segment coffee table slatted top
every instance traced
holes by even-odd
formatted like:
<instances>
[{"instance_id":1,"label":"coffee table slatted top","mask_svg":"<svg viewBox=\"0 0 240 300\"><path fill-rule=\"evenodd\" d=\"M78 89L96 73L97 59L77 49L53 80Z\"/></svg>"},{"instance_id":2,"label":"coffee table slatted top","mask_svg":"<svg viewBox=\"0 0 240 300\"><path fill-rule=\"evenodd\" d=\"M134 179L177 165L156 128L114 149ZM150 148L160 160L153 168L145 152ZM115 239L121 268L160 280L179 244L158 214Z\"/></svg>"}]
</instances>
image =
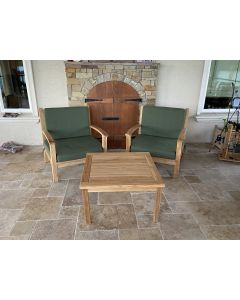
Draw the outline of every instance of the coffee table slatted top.
<instances>
[{"instance_id":1,"label":"coffee table slatted top","mask_svg":"<svg viewBox=\"0 0 240 300\"><path fill-rule=\"evenodd\" d=\"M151 157L150 153L146 152L113 152L109 153L91 153L87 154L83 173L81 182L80 189L86 189L93 192L98 192L106 190L113 191L154 191L165 186L159 173Z\"/></svg>"}]
</instances>

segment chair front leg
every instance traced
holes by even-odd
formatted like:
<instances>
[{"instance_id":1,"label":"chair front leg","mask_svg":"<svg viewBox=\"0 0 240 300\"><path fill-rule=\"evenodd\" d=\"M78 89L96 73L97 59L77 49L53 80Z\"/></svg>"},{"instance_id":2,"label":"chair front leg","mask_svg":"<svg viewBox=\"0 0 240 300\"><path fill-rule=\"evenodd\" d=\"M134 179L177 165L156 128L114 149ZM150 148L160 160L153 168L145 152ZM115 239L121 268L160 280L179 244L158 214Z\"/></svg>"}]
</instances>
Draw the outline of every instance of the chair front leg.
<instances>
[{"instance_id":1,"label":"chair front leg","mask_svg":"<svg viewBox=\"0 0 240 300\"><path fill-rule=\"evenodd\" d=\"M45 163L49 162L49 158L46 150L45 149L43 154L44 156L44 161Z\"/></svg>"},{"instance_id":2,"label":"chair front leg","mask_svg":"<svg viewBox=\"0 0 240 300\"><path fill-rule=\"evenodd\" d=\"M182 146L183 140L179 139L178 139L177 143L176 152L176 156L174 169L173 174L173 178L175 178L179 176L180 165L182 150Z\"/></svg>"},{"instance_id":3,"label":"chair front leg","mask_svg":"<svg viewBox=\"0 0 240 300\"><path fill-rule=\"evenodd\" d=\"M176 163L174 167L173 176L173 178L175 178L179 176L180 166L180 161L176 161Z\"/></svg>"},{"instance_id":4,"label":"chair front leg","mask_svg":"<svg viewBox=\"0 0 240 300\"><path fill-rule=\"evenodd\" d=\"M102 137L102 147L105 153L106 151L107 153L107 139L108 137L104 135Z\"/></svg>"},{"instance_id":5,"label":"chair front leg","mask_svg":"<svg viewBox=\"0 0 240 300\"><path fill-rule=\"evenodd\" d=\"M131 136L126 134L126 151L129 152L130 152L131 144Z\"/></svg>"},{"instance_id":6,"label":"chair front leg","mask_svg":"<svg viewBox=\"0 0 240 300\"><path fill-rule=\"evenodd\" d=\"M56 159L56 148L55 143L50 143L50 159L52 171L52 174L53 182L58 182L57 162Z\"/></svg>"}]
</instances>

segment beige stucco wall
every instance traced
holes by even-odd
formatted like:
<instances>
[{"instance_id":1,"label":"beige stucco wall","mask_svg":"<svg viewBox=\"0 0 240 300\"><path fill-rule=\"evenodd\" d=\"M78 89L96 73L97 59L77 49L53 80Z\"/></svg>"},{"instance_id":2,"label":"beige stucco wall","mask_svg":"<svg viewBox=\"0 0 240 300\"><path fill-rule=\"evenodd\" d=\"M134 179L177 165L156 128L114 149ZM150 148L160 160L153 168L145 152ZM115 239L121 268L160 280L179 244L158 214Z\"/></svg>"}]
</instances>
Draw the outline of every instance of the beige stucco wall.
<instances>
[{"instance_id":1,"label":"beige stucco wall","mask_svg":"<svg viewBox=\"0 0 240 300\"><path fill-rule=\"evenodd\" d=\"M160 60L160 65L157 92L157 105L185 108L189 108L190 114L187 136L187 141L192 142L209 142L212 138L213 129L215 124L219 124L219 122L213 121L198 122L193 118L197 113L198 104L204 65L204 61L182 60L173 60L169 61L165 60Z\"/></svg>"},{"instance_id":2,"label":"beige stucco wall","mask_svg":"<svg viewBox=\"0 0 240 300\"><path fill-rule=\"evenodd\" d=\"M187 139L190 142L206 142L210 141L215 122L209 122L199 123L194 120L193 116L196 115L203 71L204 61L178 61L160 61L159 75L157 89L157 105L190 108L190 119L188 128ZM68 106L67 86L65 72L64 61L32 61L37 103L39 107L47 107ZM41 137L39 124L37 120L28 121L0 120L0 143L10 140L25 144L41 144Z\"/></svg>"},{"instance_id":3,"label":"beige stucco wall","mask_svg":"<svg viewBox=\"0 0 240 300\"><path fill-rule=\"evenodd\" d=\"M32 65L34 77L36 95L39 108L40 107L49 107L68 106L67 83L65 72L65 68L64 61L60 61L54 60L56 61L49 60L47 61L42 60L38 61L32 61Z\"/></svg>"}]
</instances>

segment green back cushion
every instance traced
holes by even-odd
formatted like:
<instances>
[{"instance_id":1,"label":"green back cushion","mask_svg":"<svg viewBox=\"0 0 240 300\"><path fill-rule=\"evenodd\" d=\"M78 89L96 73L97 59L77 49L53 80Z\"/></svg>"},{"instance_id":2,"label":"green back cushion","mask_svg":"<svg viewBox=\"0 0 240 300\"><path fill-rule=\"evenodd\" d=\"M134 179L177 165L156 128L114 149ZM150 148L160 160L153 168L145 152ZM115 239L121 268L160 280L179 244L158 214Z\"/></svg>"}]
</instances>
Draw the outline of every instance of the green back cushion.
<instances>
[{"instance_id":1,"label":"green back cushion","mask_svg":"<svg viewBox=\"0 0 240 300\"><path fill-rule=\"evenodd\" d=\"M178 138L179 135L184 125L185 119L186 110L179 108L162 107L152 106L144 106L143 109L142 121L141 132L144 135L148 135L164 137L173 138Z\"/></svg>"},{"instance_id":2,"label":"green back cushion","mask_svg":"<svg viewBox=\"0 0 240 300\"><path fill-rule=\"evenodd\" d=\"M62 107L58 108L45 108L45 115L46 129L50 132L54 139L69 138L74 137L85 136L90 135L89 120L89 116L88 107Z\"/></svg>"}]
</instances>

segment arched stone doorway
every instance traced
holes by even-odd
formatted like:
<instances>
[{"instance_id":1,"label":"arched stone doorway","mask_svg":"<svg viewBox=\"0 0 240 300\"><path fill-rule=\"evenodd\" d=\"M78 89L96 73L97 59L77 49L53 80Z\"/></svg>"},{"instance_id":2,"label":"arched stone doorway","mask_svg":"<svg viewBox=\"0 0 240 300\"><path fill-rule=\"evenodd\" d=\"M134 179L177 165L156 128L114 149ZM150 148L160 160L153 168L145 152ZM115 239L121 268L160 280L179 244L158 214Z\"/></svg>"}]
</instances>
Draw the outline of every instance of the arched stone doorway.
<instances>
[{"instance_id":1,"label":"arched stone doorway","mask_svg":"<svg viewBox=\"0 0 240 300\"><path fill-rule=\"evenodd\" d=\"M131 86L125 82L112 80L101 83L93 87L88 93L86 100L90 108L91 122L92 124L100 127L106 131L109 135L108 143L109 149L121 149L125 148L125 134L129 128L138 123L139 117L139 103L141 100L137 91Z\"/></svg>"}]
</instances>

